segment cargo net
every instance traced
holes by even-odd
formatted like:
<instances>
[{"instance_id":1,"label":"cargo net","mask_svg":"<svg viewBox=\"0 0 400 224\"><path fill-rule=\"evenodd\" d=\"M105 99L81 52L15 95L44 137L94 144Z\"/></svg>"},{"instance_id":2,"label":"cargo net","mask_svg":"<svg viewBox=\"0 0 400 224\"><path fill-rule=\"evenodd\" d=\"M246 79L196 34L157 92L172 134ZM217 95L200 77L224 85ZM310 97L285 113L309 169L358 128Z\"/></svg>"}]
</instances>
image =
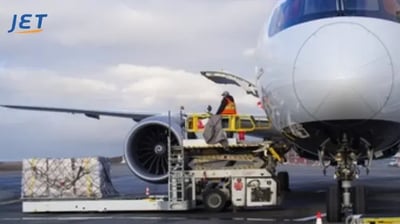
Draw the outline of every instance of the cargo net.
<instances>
[{"instance_id":1,"label":"cargo net","mask_svg":"<svg viewBox=\"0 0 400 224\"><path fill-rule=\"evenodd\" d=\"M68 198L102 198L106 197L117 196L118 192L113 187L110 176L110 163L108 159L101 157L93 158L78 158L56 159L42 158L44 159L23 159L21 198L25 199L41 199L45 198L49 199Z\"/></svg>"}]
</instances>

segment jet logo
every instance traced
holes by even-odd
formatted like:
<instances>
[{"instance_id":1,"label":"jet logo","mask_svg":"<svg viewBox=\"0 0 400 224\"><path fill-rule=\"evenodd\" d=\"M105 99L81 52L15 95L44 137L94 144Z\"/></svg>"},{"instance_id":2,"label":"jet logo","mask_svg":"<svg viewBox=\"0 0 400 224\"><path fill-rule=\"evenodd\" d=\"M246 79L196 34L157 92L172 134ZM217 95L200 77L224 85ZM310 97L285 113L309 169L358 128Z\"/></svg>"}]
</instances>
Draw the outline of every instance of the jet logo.
<instances>
[{"instance_id":1,"label":"jet logo","mask_svg":"<svg viewBox=\"0 0 400 224\"><path fill-rule=\"evenodd\" d=\"M19 16L15 13L12 20L11 27L8 31L8 33L28 34L41 32L43 31L42 27L44 18L45 18L49 15L45 14L23 14Z\"/></svg>"}]
</instances>

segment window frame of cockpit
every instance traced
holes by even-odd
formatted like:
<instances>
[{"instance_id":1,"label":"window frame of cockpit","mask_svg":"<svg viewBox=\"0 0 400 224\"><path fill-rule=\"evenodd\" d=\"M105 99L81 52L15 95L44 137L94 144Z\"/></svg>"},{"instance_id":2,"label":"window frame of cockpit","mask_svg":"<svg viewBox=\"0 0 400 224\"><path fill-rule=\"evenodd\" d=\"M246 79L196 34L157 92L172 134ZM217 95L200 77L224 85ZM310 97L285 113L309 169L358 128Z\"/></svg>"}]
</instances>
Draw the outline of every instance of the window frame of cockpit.
<instances>
[{"instance_id":1,"label":"window frame of cockpit","mask_svg":"<svg viewBox=\"0 0 400 224\"><path fill-rule=\"evenodd\" d=\"M340 0L336 0L337 6L337 11L329 11L318 13L313 13L306 15L304 13L304 9L306 0L299 0L301 5L300 8L302 13L297 18L293 19L288 22L286 21L284 7L291 2L296 0L286 0L276 7L272 14L271 18L269 22L268 36L271 37L284 30L302 23L316 19L320 19L341 16L369 17L387 20L395 22L400 22L400 0L392 0L397 4L399 8L395 15L388 12L384 5L386 0L377 0L379 8L375 11L353 10L346 10L345 1Z\"/></svg>"}]
</instances>

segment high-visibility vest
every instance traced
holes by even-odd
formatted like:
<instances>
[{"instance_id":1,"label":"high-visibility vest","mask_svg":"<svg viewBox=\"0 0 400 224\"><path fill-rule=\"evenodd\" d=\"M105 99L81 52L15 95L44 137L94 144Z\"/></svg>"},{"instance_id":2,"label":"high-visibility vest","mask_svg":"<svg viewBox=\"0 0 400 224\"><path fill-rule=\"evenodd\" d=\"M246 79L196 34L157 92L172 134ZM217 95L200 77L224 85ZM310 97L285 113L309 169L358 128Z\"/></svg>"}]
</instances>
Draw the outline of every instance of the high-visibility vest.
<instances>
[{"instance_id":1,"label":"high-visibility vest","mask_svg":"<svg viewBox=\"0 0 400 224\"><path fill-rule=\"evenodd\" d=\"M232 115L237 114L236 109L235 103L228 98L225 98L228 102L224 109L221 113L222 114L228 115Z\"/></svg>"}]
</instances>

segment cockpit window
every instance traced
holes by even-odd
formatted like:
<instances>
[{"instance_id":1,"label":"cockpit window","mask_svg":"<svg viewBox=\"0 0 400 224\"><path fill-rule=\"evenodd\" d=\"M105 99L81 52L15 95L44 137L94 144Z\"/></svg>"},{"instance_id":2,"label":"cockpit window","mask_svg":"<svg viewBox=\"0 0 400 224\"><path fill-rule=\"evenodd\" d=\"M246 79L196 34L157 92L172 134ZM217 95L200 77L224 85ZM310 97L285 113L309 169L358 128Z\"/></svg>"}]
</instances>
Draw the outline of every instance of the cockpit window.
<instances>
[{"instance_id":1,"label":"cockpit window","mask_svg":"<svg viewBox=\"0 0 400 224\"><path fill-rule=\"evenodd\" d=\"M337 10L338 9L336 0L306 0L304 6L304 15L313 14L324 12L336 12Z\"/></svg>"},{"instance_id":2,"label":"cockpit window","mask_svg":"<svg viewBox=\"0 0 400 224\"><path fill-rule=\"evenodd\" d=\"M364 11L378 11L379 9L379 4L378 0L367 0L369 1L361 0L344 0L344 6L345 10Z\"/></svg>"},{"instance_id":3,"label":"cockpit window","mask_svg":"<svg viewBox=\"0 0 400 224\"><path fill-rule=\"evenodd\" d=\"M344 15L349 16L359 16L372 17L384 19L393 21L400 22L400 7L399 0L343 0Z\"/></svg>"},{"instance_id":4,"label":"cockpit window","mask_svg":"<svg viewBox=\"0 0 400 224\"><path fill-rule=\"evenodd\" d=\"M286 0L274 11L271 20L269 30L269 36L272 36L283 30L298 24L317 19L341 16L358 16L379 18L393 21L400 22L400 0Z\"/></svg>"},{"instance_id":5,"label":"cockpit window","mask_svg":"<svg viewBox=\"0 0 400 224\"><path fill-rule=\"evenodd\" d=\"M301 23L318 18L321 18L335 16L337 13L337 0L287 0L278 7L274 12L271 20L271 24L269 34L271 36L285 29L295 25Z\"/></svg>"}]
</instances>

